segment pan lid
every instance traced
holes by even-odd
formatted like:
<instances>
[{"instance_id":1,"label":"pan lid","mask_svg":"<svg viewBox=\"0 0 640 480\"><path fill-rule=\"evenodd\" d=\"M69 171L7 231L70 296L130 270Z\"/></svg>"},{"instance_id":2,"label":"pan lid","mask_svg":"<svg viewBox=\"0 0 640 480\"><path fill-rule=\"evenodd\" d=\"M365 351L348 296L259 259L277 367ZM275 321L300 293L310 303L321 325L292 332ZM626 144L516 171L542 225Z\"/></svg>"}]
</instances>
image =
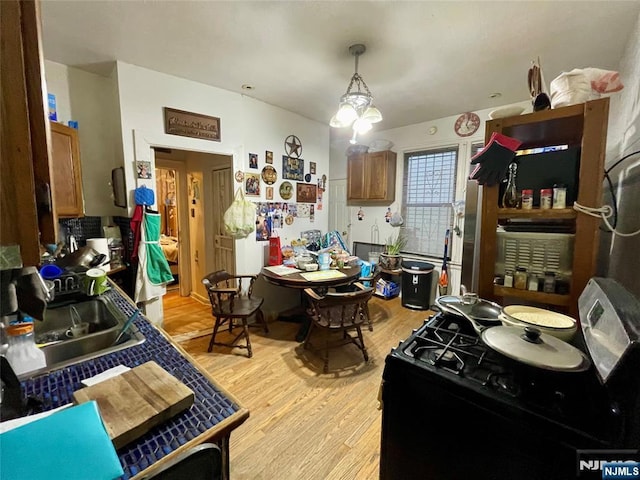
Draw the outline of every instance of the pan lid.
<instances>
[{"instance_id":1,"label":"pan lid","mask_svg":"<svg viewBox=\"0 0 640 480\"><path fill-rule=\"evenodd\" d=\"M481 334L482 339L489 347L510 358L538 368L562 372L579 372L589 369L590 361L581 351L567 343L555 337L542 333L534 327L525 327L497 326L483 330Z\"/></svg>"}]
</instances>

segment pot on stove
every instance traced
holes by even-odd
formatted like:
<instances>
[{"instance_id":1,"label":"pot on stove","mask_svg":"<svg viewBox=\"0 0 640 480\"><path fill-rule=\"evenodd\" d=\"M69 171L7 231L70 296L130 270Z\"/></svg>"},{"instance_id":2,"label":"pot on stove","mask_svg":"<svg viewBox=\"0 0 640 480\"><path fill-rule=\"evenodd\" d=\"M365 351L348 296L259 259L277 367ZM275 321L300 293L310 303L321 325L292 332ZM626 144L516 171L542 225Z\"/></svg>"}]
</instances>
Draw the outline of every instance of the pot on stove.
<instances>
[{"instance_id":1,"label":"pot on stove","mask_svg":"<svg viewBox=\"0 0 640 480\"><path fill-rule=\"evenodd\" d=\"M553 336L543 333L539 329L532 327L500 326L486 329L481 332L481 337L484 343L489 347L503 355L519 362L542 369L560 372L581 372L589 369L591 363L587 356L581 351L569 344Z\"/></svg>"}]
</instances>

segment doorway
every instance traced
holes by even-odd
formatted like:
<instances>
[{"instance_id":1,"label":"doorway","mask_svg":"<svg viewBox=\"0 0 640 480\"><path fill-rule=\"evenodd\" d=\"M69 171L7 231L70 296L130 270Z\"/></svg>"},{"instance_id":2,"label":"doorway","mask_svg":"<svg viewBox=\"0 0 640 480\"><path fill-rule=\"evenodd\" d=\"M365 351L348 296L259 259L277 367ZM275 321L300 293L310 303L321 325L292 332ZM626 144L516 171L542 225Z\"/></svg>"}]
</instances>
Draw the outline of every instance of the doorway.
<instances>
[{"instance_id":1,"label":"doorway","mask_svg":"<svg viewBox=\"0 0 640 480\"><path fill-rule=\"evenodd\" d=\"M160 242L161 248L169 265L174 280L171 284L167 285L167 291L171 291L178 290L180 281L179 260L179 242L180 242L178 225L179 219L178 197L177 193L178 173L174 168L161 167L158 162L155 169L157 204L161 219Z\"/></svg>"},{"instance_id":2,"label":"doorway","mask_svg":"<svg viewBox=\"0 0 640 480\"><path fill-rule=\"evenodd\" d=\"M166 287L173 297L178 294L183 297L189 296L208 304L208 297L200 280L209 272L221 269L225 269L231 272L235 271L235 257L234 242L220 237L219 233L223 227L222 217L232 200L233 178L232 174L233 156L167 148L153 147L155 162L157 205L162 217L162 230L161 245L176 281ZM177 255L171 256L171 250L177 250ZM227 255L220 255L221 246Z\"/></svg>"}]
</instances>

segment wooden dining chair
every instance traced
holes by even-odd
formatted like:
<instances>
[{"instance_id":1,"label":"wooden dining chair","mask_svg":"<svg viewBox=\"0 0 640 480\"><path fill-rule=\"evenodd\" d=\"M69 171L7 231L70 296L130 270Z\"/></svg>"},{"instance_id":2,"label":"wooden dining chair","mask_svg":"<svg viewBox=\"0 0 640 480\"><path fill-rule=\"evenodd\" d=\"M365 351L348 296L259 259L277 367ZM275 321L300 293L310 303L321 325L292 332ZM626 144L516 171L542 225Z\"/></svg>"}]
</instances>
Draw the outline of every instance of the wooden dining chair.
<instances>
[{"instance_id":1,"label":"wooden dining chair","mask_svg":"<svg viewBox=\"0 0 640 480\"><path fill-rule=\"evenodd\" d=\"M202 282L206 287L210 301L214 318L214 323L212 335L207 352L211 352L214 345L232 347L243 348L248 351L248 357L252 358L252 350L249 331L249 326L257 326L248 322L248 318L254 316L264 329L265 333L269 332L267 324L261 309L264 299L252 296L253 285L258 275L232 275L223 270L212 273L203 278ZM219 328L228 323L229 333L233 334L233 328L241 327L241 331L230 343L216 342L216 338ZM246 341L244 346L235 344L244 337ZM247 289L243 291L243 281L248 281Z\"/></svg>"},{"instance_id":2,"label":"wooden dining chair","mask_svg":"<svg viewBox=\"0 0 640 480\"><path fill-rule=\"evenodd\" d=\"M359 290L358 283L366 287L372 287L375 293L376 284L378 281L382 273L381 268L377 263L369 276L361 276L354 283L336 288L335 292L353 292ZM367 302L361 312L363 317L363 321L368 327L369 331L373 331L373 325L370 314L368 302Z\"/></svg>"},{"instance_id":3,"label":"wooden dining chair","mask_svg":"<svg viewBox=\"0 0 640 480\"><path fill-rule=\"evenodd\" d=\"M374 291L373 287L364 287L361 283L356 283L357 291L349 292L328 292L322 295L310 288L304 290L310 302L312 318L310 327L304 342L304 348L316 351L322 351L324 360L323 372L327 374L329 365L329 349L352 343L361 350L365 361L369 360L361 329L365 317L361 315ZM324 331L324 341L321 346L315 347L311 341L312 334L317 330ZM333 333L340 333L342 337L332 340ZM350 332L355 332L355 336L350 335Z\"/></svg>"}]
</instances>

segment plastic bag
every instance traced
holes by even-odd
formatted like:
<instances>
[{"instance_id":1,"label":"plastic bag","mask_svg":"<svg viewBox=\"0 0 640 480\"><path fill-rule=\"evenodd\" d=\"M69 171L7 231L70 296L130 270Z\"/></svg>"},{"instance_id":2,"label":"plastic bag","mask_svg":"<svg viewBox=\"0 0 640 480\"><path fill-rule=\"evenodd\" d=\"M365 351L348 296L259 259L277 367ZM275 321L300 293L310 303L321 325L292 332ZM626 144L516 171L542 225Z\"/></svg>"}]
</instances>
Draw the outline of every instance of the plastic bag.
<instances>
[{"instance_id":1,"label":"plastic bag","mask_svg":"<svg viewBox=\"0 0 640 480\"><path fill-rule=\"evenodd\" d=\"M231 236L235 238L245 238L254 231L256 218L256 206L250 201L246 199L240 187L236 192L234 200L231 205L224 214L223 219L226 232Z\"/></svg>"},{"instance_id":2,"label":"plastic bag","mask_svg":"<svg viewBox=\"0 0 640 480\"><path fill-rule=\"evenodd\" d=\"M586 68L584 69L574 69L569 72L564 72L554 79L551 83L551 100L552 108L577 104L600 98L601 94L607 94L617 92L623 89L624 87L620 80L618 72L605 70L596 68Z\"/></svg>"}]
</instances>

